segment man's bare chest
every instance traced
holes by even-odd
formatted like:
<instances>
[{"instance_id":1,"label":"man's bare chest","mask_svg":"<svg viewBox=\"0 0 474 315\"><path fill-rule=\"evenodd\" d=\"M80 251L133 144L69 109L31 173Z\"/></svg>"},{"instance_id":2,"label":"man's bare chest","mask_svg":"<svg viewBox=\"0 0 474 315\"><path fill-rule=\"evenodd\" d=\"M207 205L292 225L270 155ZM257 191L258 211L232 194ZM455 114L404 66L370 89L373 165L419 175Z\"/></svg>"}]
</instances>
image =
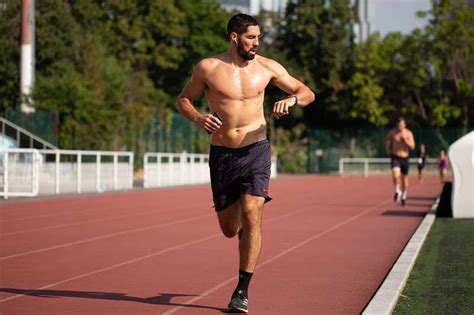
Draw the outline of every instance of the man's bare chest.
<instances>
[{"instance_id":1,"label":"man's bare chest","mask_svg":"<svg viewBox=\"0 0 474 315\"><path fill-rule=\"evenodd\" d=\"M239 69L232 70L230 69L221 69L211 74L206 81L206 88L209 95L226 99L245 99L254 98L263 95L266 87L271 79L269 75L263 71L259 70L250 71L246 71Z\"/></svg>"}]
</instances>

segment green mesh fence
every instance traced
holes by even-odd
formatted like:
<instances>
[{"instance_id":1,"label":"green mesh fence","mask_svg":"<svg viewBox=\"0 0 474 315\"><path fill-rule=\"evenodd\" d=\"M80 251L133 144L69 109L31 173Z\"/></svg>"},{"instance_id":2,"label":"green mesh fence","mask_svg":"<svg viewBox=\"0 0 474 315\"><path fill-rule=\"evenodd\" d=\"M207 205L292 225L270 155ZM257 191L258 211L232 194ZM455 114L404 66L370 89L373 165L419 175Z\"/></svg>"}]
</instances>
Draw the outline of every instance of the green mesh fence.
<instances>
[{"instance_id":1,"label":"green mesh fence","mask_svg":"<svg viewBox=\"0 0 474 315\"><path fill-rule=\"evenodd\" d=\"M9 121L15 124L32 133L38 137L50 143L55 146L59 145L58 144L58 136L55 130L55 120L53 114L46 111L36 110L36 112L29 114L24 114L19 111L7 110L5 113L5 118Z\"/></svg>"},{"instance_id":2,"label":"green mesh fence","mask_svg":"<svg viewBox=\"0 0 474 315\"><path fill-rule=\"evenodd\" d=\"M386 157L384 142L386 136L391 128L345 128L343 129L318 129L310 131L307 151L308 159L308 164L307 171L311 173L329 173L338 171L340 157ZM414 157L420 144L425 144L430 157L436 158L441 150L447 150L448 146L469 131L459 128L410 128L414 135L417 148L411 152L411 156Z\"/></svg>"}]
</instances>

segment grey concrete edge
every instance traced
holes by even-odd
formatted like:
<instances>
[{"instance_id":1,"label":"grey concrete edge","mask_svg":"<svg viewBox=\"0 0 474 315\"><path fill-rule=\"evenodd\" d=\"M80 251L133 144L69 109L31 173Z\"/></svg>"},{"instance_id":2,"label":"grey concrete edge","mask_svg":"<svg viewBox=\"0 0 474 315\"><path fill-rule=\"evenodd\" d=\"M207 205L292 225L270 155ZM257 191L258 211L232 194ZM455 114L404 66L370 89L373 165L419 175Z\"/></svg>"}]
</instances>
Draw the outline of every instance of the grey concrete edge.
<instances>
[{"instance_id":1,"label":"grey concrete edge","mask_svg":"<svg viewBox=\"0 0 474 315\"><path fill-rule=\"evenodd\" d=\"M439 197L434 203L429 211L415 232L378 290L362 313L364 315L372 315L391 314L396 306L398 299L404 288L418 255L436 217L436 211L439 201Z\"/></svg>"}]
</instances>

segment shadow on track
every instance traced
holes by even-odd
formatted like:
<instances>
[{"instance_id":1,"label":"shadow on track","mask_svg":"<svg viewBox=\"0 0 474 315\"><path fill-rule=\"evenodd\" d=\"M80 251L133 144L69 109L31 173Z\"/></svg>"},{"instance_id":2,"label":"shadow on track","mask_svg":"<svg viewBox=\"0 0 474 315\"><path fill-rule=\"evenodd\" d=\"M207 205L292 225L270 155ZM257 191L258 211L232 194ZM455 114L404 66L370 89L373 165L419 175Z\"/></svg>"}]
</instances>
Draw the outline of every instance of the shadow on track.
<instances>
[{"instance_id":1,"label":"shadow on track","mask_svg":"<svg viewBox=\"0 0 474 315\"><path fill-rule=\"evenodd\" d=\"M160 293L158 295L146 298L130 296L124 293L106 292L82 291L51 290L44 290L5 288L0 288L0 292L4 292L8 293L38 297L48 298L53 297L69 297L74 298L97 299L106 300L125 301L159 305L174 306L174 307L178 306L192 308L217 310L222 312L226 309L203 305L185 304L175 303L170 300L176 297L188 297L197 296L197 295L190 294Z\"/></svg>"}]
</instances>

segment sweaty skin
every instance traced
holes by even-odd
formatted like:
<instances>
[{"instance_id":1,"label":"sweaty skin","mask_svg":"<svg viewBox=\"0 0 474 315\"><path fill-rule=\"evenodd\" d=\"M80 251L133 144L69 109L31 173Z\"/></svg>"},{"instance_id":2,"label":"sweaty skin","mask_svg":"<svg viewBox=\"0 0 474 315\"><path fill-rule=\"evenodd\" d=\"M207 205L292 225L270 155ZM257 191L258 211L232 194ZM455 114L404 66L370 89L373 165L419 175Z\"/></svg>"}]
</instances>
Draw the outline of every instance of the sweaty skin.
<instances>
[{"instance_id":1,"label":"sweaty skin","mask_svg":"<svg viewBox=\"0 0 474 315\"><path fill-rule=\"evenodd\" d=\"M189 120L211 134L211 144L232 148L239 148L266 139L266 124L263 105L265 88L271 82L284 91L291 95L274 103L272 114L273 119L279 119L289 114L289 108L297 105L303 107L314 101L314 93L305 85L288 74L284 67L276 61L257 55L256 51L259 44L260 31L258 26L247 26L244 33L239 35L235 32L229 33L229 50L223 53L203 60L196 65L190 80L185 86L177 99L176 106L180 113ZM241 229L242 234L239 244L239 269L253 274L260 253L262 238L261 234L262 212L265 199L261 196L249 194L242 194L236 202L227 208L217 212L220 227L224 235L229 238L236 236ZM202 113L193 105L193 101L204 91L210 108L210 113L206 114ZM216 112L222 118L222 122L211 113Z\"/></svg>"},{"instance_id":2,"label":"sweaty skin","mask_svg":"<svg viewBox=\"0 0 474 315\"><path fill-rule=\"evenodd\" d=\"M270 81L287 93L297 95L299 106L306 106L314 100L314 93L302 83L294 78L276 61L255 54L260 35L259 26L249 26L246 31L240 38L244 49L256 57L252 60L244 60L237 55L237 49L233 46L226 52L203 60L197 64L191 78L178 97L177 108L184 116L204 129L212 132L211 144L235 148L242 147L255 142L266 139L266 123L263 110L264 92ZM192 101L198 97L204 89L210 108L211 112L217 112L223 119L222 124L215 116L202 114L193 106ZM295 105L295 97L289 97L275 103L272 115L278 119L288 114L288 108Z\"/></svg>"},{"instance_id":3,"label":"sweaty skin","mask_svg":"<svg viewBox=\"0 0 474 315\"><path fill-rule=\"evenodd\" d=\"M404 122L400 122L397 128L391 130L388 134L385 140L386 150L388 155L394 155L400 157L405 158L409 156L409 151L415 149L415 143L414 139L413 134L410 130L406 129ZM392 142L392 148L390 148L390 142Z\"/></svg>"},{"instance_id":4,"label":"sweaty skin","mask_svg":"<svg viewBox=\"0 0 474 315\"><path fill-rule=\"evenodd\" d=\"M413 135L411 131L406 128L406 124L404 120L400 120L397 125L397 127L391 130L387 135L385 141L385 148L388 156L389 155L397 156L401 158L409 158L409 151L415 149L415 143ZM402 195L405 194L405 198L403 195L402 197L402 203L406 197L406 192L408 188L408 176L401 174L401 169L398 167L392 167L392 179L394 187L400 187Z\"/></svg>"}]
</instances>

